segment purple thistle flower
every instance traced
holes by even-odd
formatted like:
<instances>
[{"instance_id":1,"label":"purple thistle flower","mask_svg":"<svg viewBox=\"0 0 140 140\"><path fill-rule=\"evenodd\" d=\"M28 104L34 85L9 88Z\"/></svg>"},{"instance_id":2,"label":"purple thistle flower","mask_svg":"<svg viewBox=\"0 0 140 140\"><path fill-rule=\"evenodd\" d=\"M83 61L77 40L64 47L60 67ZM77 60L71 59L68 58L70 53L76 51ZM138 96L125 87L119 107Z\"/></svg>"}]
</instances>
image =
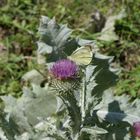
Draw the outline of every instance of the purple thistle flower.
<instances>
[{"instance_id":1,"label":"purple thistle flower","mask_svg":"<svg viewBox=\"0 0 140 140\"><path fill-rule=\"evenodd\" d=\"M134 134L138 137L140 137L140 122L134 122L133 125L134 130Z\"/></svg>"},{"instance_id":2,"label":"purple thistle flower","mask_svg":"<svg viewBox=\"0 0 140 140\"><path fill-rule=\"evenodd\" d=\"M64 59L56 61L50 70L50 72L55 78L63 80L64 79L69 79L76 78L78 73L79 68L78 67L75 62L72 61L67 59Z\"/></svg>"}]
</instances>

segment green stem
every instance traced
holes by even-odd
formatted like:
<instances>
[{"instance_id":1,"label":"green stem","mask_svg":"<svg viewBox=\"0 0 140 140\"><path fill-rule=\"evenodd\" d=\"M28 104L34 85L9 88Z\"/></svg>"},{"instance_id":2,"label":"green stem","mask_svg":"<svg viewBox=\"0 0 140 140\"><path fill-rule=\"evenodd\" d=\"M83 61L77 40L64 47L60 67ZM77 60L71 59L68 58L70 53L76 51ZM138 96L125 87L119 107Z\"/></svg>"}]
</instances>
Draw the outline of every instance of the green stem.
<instances>
[{"instance_id":1,"label":"green stem","mask_svg":"<svg viewBox=\"0 0 140 140\"><path fill-rule=\"evenodd\" d=\"M81 108L82 120L83 123L85 116L85 101L86 99L85 100L86 93L85 92L86 88L85 84L86 86L85 80L86 82L85 77L83 77L83 83L81 95Z\"/></svg>"},{"instance_id":2,"label":"green stem","mask_svg":"<svg viewBox=\"0 0 140 140\"><path fill-rule=\"evenodd\" d=\"M73 139L75 137L77 137L77 135L80 131L81 123L81 115L80 108L77 104L77 101L75 97L72 93L68 93L60 95L60 97L66 106L70 117L71 117L72 124L71 125L73 133L72 135Z\"/></svg>"}]
</instances>

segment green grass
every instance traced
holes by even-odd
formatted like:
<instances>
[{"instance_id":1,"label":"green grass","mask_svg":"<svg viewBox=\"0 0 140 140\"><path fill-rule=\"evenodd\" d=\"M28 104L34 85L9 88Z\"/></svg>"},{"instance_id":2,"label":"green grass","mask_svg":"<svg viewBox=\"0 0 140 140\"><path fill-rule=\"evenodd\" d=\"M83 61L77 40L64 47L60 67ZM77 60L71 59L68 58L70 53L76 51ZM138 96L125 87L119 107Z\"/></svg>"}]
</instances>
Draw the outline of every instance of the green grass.
<instances>
[{"instance_id":1,"label":"green grass","mask_svg":"<svg viewBox=\"0 0 140 140\"><path fill-rule=\"evenodd\" d=\"M120 75L122 76L119 76L123 79L126 79L124 80L119 81L118 86L117 84L116 92L117 94L121 94L124 93L132 96L132 98L140 97L140 66L138 66L132 70L128 72L126 72Z\"/></svg>"}]
</instances>

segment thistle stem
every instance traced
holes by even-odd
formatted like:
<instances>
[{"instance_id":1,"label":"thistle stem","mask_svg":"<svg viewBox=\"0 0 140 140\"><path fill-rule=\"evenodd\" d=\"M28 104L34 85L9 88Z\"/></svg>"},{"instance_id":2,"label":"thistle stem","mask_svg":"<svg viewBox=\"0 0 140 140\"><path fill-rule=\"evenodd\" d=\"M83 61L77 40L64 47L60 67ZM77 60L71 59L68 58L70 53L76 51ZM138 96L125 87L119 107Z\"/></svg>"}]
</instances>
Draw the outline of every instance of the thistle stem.
<instances>
[{"instance_id":1,"label":"thistle stem","mask_svg":"<svg viewBox=\"0 0 140 140\"><path fill-rule=\"evenodd\" d=\"M81 125L81 114L79 106L77 105L77 101L75 97L72 93L67 93L64 95L65 94L60 95L60 97L66 106L70 117L71 117L72 124L71 125L73 133L73 137L72 135L73 139L76 135L76 138L78 133L79 133Z\"/></svg>"},{"instance_id":2,"label":"thistle stem","mask_svg":"<svg viewBox=\"0 0 140 140\"><path fill-rule=\"evenodd\" d=\"M85 116L85 92L86 88L85 83L85 77L83 77L83 83L81 95L81 109L82 121L83 123Z\"/></svg>"}]
</instances>

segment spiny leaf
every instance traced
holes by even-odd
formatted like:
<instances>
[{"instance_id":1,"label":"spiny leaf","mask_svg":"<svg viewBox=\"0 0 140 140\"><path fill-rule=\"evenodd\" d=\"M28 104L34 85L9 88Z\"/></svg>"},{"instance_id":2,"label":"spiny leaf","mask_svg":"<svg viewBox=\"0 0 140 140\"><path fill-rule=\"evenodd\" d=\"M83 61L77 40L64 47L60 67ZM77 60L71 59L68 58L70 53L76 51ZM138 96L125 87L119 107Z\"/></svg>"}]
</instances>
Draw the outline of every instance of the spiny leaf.
<instances>
[{"instance_id":1,"label":"spiny leaf","mask_svg":"<svg viewBox=\"0 0 140 140\"><path fill-rule=\"evenodd\" d=\"M52 53L50 59L55 59L56 56L57 58L59 53L59 57L62 55L64 55L62 50L63 50L65 45L67 44L68 38L69 38L72 31L65 25L58 25L53 17L53 19L51 19L47 18L49 17L43 16L42 15L40 22L39 32L40 36L40 41L38 43L38 53L44 55L44 54L48 54Z\"/></svg>"},{"instance_id":2,"label":"spiny leaf","mask_svg":"<svg viewBox=\"0 0 140 140\"><path fill-rule=\"evenodd\" d=\"M0 130L1 134L0 132L0 138L5 139L7 138L9 140L13 140L14 139L14 135L17 134L19 134L19 128L16 124L12 118L9 118L9 120L6 119L6 114L5 113L1 111L0 116L0 124L1 132Z\"/></svg>"},{"instance_id":3,"label":"spiny leaf","mask_svg":"<svg viewBox=\"0 0 140 140\"><path fill-rule=\"evenodd\" d=\"M113 58L114 57L102 55L98 53L95 53L95 55L93 59L93 65L89 65L86 69L86 114L89 115L90 111L101 101L104 91L114 85L116 85L115 84L117 80L117 75L109 68L111 67L110 64Z\"/></svg>"},{"instance_id":4,"label":"spiny leaf","mask_svg":"<svg viewBox=\"0 0 140 140\"><path fill-rule=\"evenodd\" d=\"M5 134L0 126L0 139L4 140L8 140L5 135Z\"/></svg>"},{"instance_id":5,"label":"spiny leaf","mask_svg":"<svg viewBox=\"0 0 140 140\"><path fill-rule=\"evenodd\" d=\"M37 86L34 85L33 87L33 91L30 91L28 88L24 89L24 94L18 99L13 98L15 97L7 96L1 97L5 104L5 109L3 110L7 113L9 118L12 117L18 126L20 126L22 133L24 129L25 130L29 132L32 132L32 129L30 124L34 125L35 124L38 122L38 117L45 117L49 116L56 111L56 100L54 96L50 94L47 94L47 91L42 89Z\"/></svg>"},{"instance_id":6,"label":"spiny leaf","mask_svg":"<svg viewBox=\"0 0 140 140\"><path fill-rule=\"evenodd\" d=\"M135 100L134 102L130 103L130 97L129 97L126 95L119 96L115 96L111 95L111 90L107 91L106 90L106 94L104 94L103 99L100 104L95 107L95 111L97 108L97 116L102 119L110 122L111 123L119 123L121 121L125 121L132 125L133 125L134 122L139 121L140 121L140 112L138 108L139 108L140 102L139 100Z\"/></svg>"},{"instance_id":7,"label":"spiny leaf","mask_svg":"<svg viewBox=\"0 0 140 140\"><path fill-rule=\"evenodd\" d=\"M49 117L45 120L43 120L40 122L34 127L36 132L43 133L44 133L44 136L47 137L49 136L56 139L57 140L67 140L67 138L64 132L65 131L63 131L60 129L58 129L56 124L57 122L57 120L52 117Z\"/></svg>"},{"instance_id":8,"label":"spiny leaf","mask_svg":"<svg viewBox=\"0 0 140 140\"><path fill-rule=\"evenodd\" d=\"M130 128L125 124L123 122L122 125L116 125L108 127L107 129L109 133L108 133L104 135L100 136L100 140L135 140L135 139L131 134Z\"/></svg>"}]
</instances>

